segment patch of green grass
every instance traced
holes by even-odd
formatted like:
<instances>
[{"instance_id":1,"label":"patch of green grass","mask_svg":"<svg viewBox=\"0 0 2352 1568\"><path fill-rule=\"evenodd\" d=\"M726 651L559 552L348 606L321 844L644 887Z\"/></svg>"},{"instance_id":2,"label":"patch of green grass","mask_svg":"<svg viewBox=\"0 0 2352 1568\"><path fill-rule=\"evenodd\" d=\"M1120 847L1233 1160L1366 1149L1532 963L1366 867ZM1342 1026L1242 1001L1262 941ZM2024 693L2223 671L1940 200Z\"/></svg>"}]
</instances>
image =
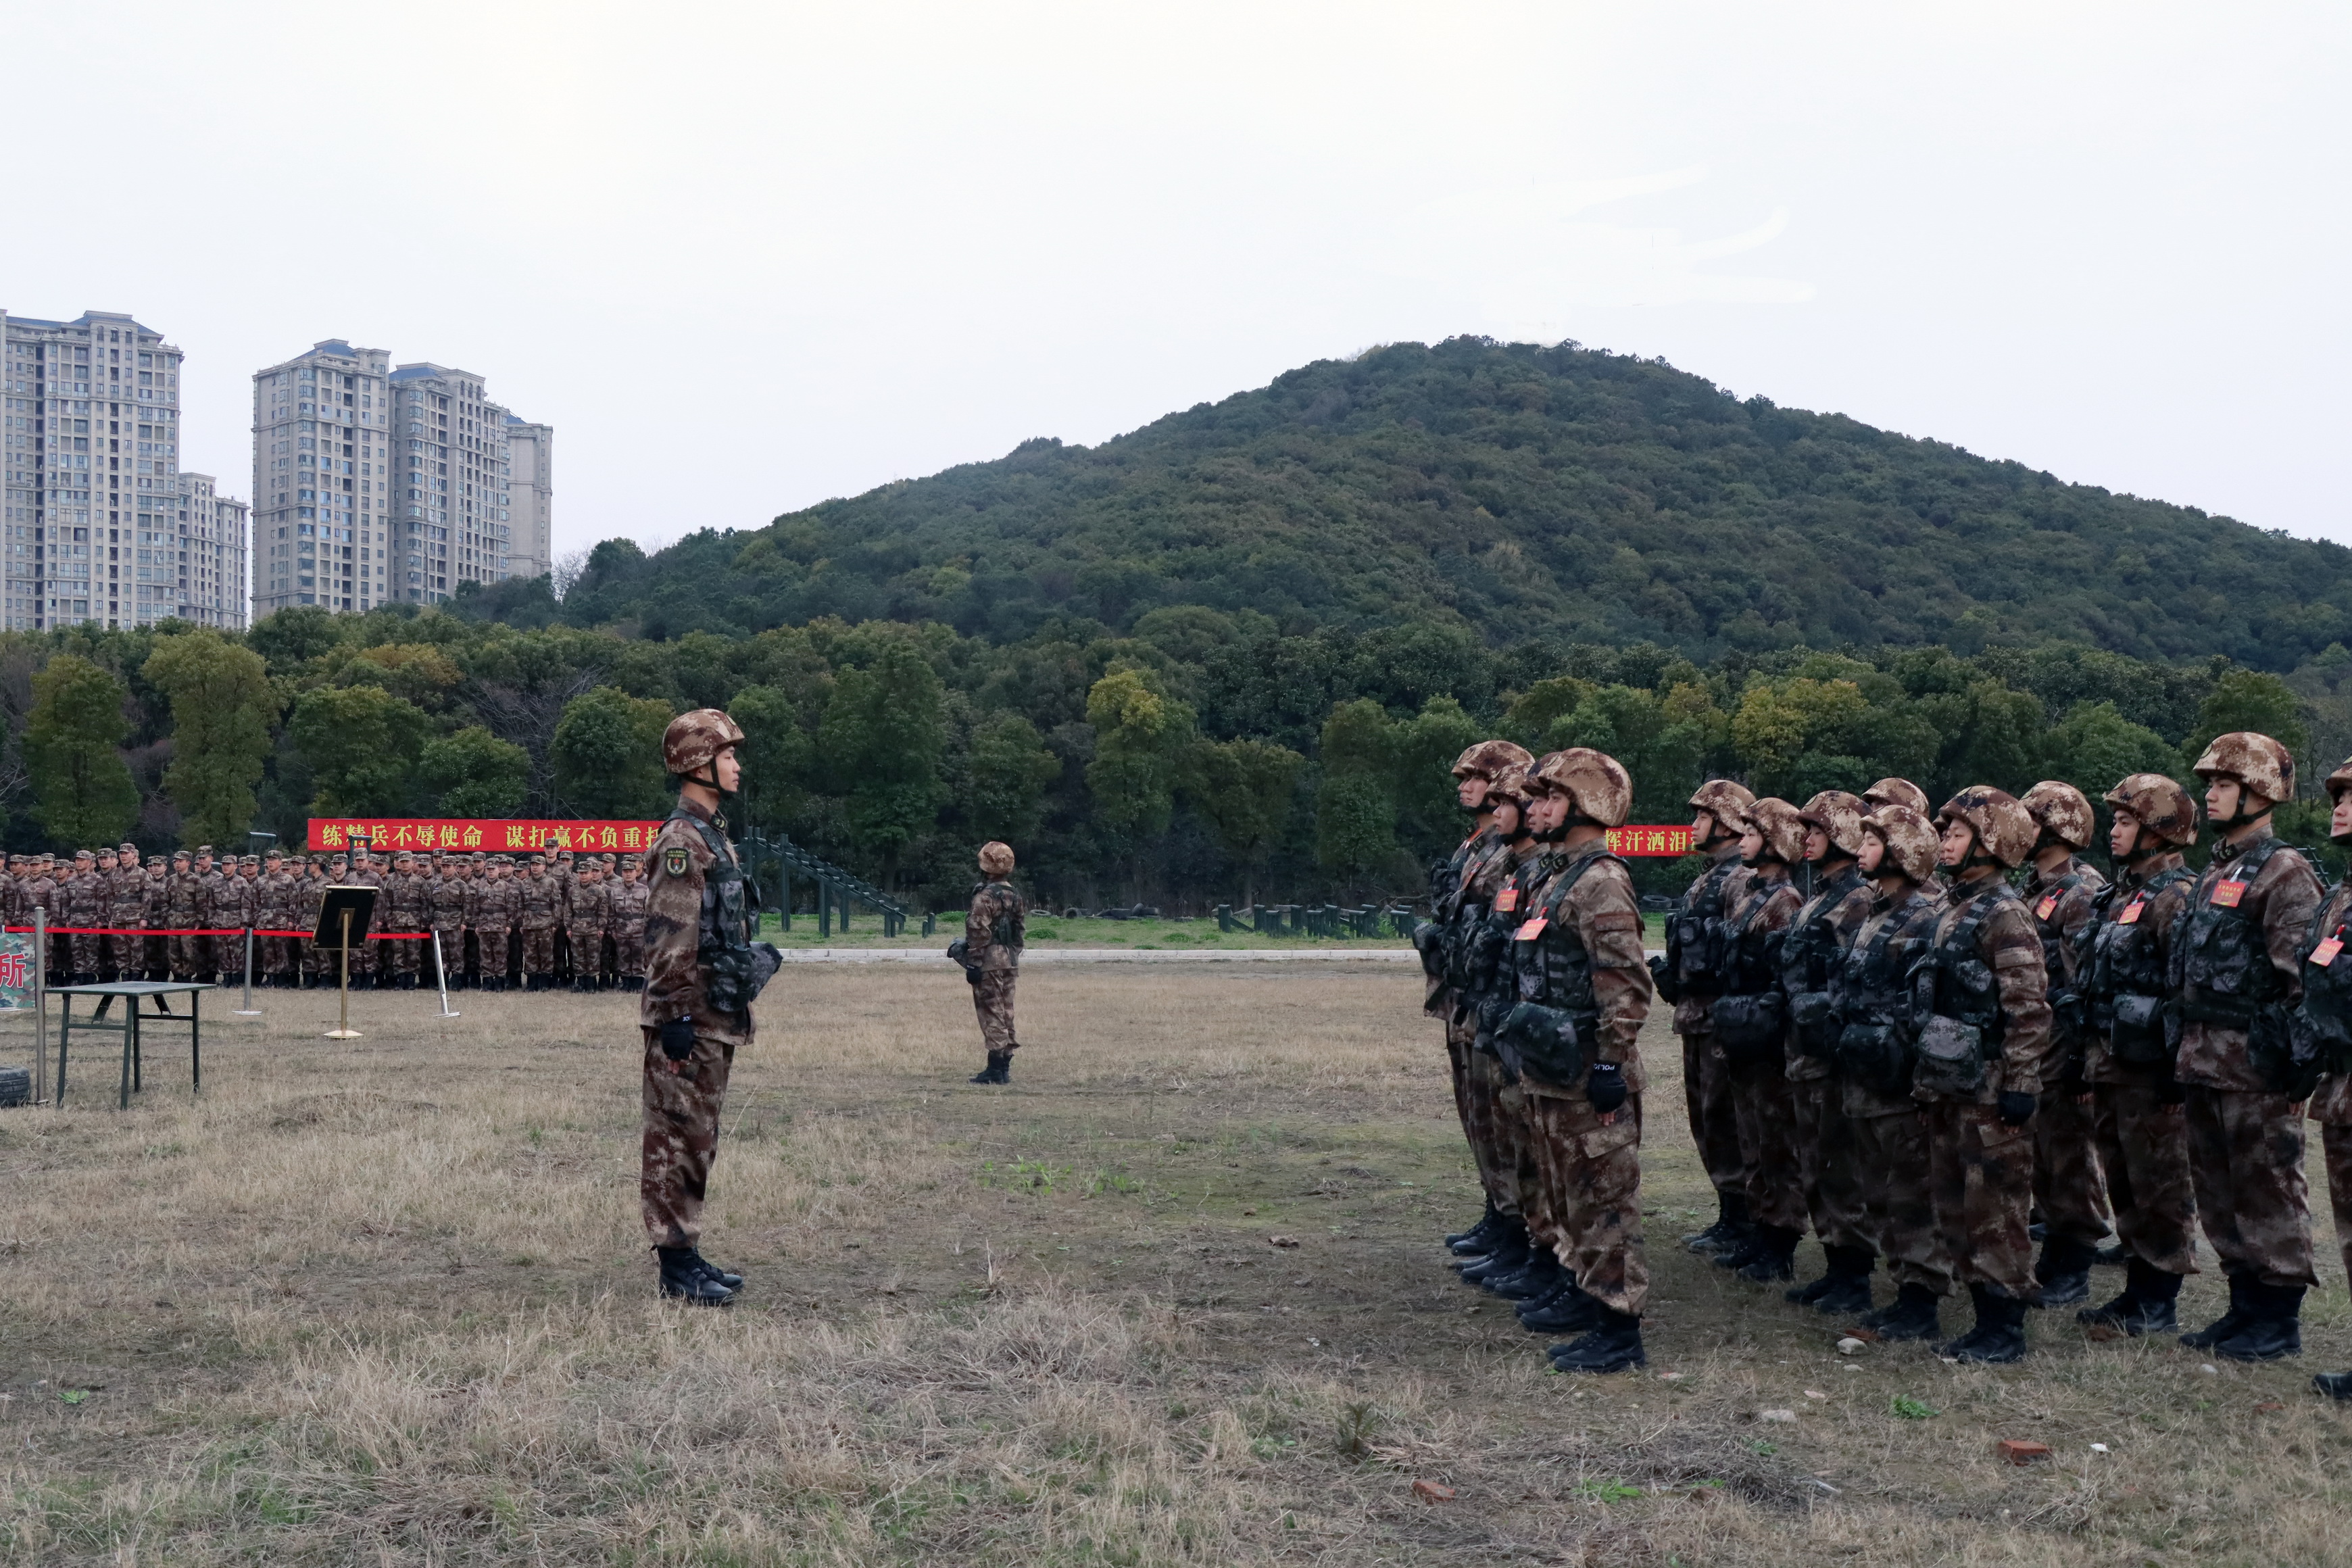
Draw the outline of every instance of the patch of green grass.
<instances>
[{"instance_id":1,"label":"patch of green grass","mask_svg":"<svg viewBox=\"0 0 2352 1568\"><path fill-rule=\"evenodd\" d=\"M1913 1396L1898 1394L1890 1401L1890 1413L1898 1417L1909 1420L1924 1420L1933 1418L1939 1415L1938 1411Z\"/></svg>"}]
</instances>

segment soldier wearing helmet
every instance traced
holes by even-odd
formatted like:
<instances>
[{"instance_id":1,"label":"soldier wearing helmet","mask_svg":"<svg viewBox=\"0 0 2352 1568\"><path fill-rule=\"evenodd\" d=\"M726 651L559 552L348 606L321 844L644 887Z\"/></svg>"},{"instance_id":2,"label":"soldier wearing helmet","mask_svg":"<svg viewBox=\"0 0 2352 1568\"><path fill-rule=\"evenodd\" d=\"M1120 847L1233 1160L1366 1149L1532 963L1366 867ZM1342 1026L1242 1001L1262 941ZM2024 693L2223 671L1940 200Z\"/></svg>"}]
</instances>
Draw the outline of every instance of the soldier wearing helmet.
<instances>
[{"instance_id":1,"label":"soldier wearing helmet","mask_svg":"<svg viewBox=\"0 0 2352 1568\"><path fill-rule=\"evenodd\" d=\"M2296 1056L2316 1067L2323 1074L2310 1101L2310 1117L2321 1124L2325 1163L2338 1239L2348 1271L2352 1273L2352 881L2334 888L2319 909L2303 945L2304 992L2291 1026ZM2348 759L2325 781L2332 804L2330 837L2338 845L2352 846L2352 759ZM2352 1400L2352 1372L2316 1375L2314 1387L2337 1400Z\"/></svg>"},{"instance_id":2,"label":"soldier wearing helmet","mask_svg":"<svg viewBox=\"0 0 2352 1568\"><path fill-rule=\"evenodd\" d=\"M2077 1311L2077 1321L2137 1335L2177 1331L2176 1303L2182 1279L2194 1271L2195 1203L2180 1090L2173 1077L2173 1047L2167 1027L2172 952L2195 879L2182 857L2197 835L2197 809L2187 789L2163 773L2138 773L2123 779L2103 797L2114 813L2107 845L2118 879L2097 898L2087 973L2077 977L2090 1015L2084 1072L2093 1088L2095 1136L2126 1261L2126 1288L2110 1301Z\"/></svg>"},{"instance_id":3,"label":"soldier wearing helmet","mask_svg":"<svg viewBox=\"0 0 2352 1568\"><path fill-rule=\"evenodd\" d=\"M701 1213L715 1152L726 1085L735 1052L753 1040L751 1002L781 960L772 945L753 942L740 864L726 834L722 805L740 788L742 732L724 711L706 708L676 718L664 733L665 767L677 782L678 803L648 850L647 972L639 1011L644 1037L641 1210L658 1262L661 1294L699 1305L721 1306L742 1289L742 1278L703 1260L698 1249Z\"/></svg>"},{"instance_id":4,"label":"soldier wearing helmet","mask_svg":"<svg viewBox=\"0 0 2352 1568\"><path fill-rule=\"evenodd\" d=\"M992 840L980 847L977 859L982 879L971 892L961 959L970 983L986 1054L985 1067L969 1081L977 1084L1008 1083L1010 1062L1018 1044L1014 1030L1013 996L1020 954L1024 945L1025 903L1008 880L1015 865L1013 850L1005 843Z\"/></svg>"},{"instance_id":5,"label":"soldier wearing helmet","mask_svg":"<svg viewBox=\"0 0 2352 1568\"><path fill-rule=\"evenodd\" d=\"M1429 887L1431 920L1413 932L1425 973L1424 1012L1442 1020L1458 1115L1486 1190L1485 1212L1472 1226L1444 1238L1453 1254L1521 1268L1527 1263L1528 1244L1514 1194L1506 1189L1492 1129L1495 1094L1501 1081L1490 1067L1482 1072L1475 1055L1475 1000L1465 994L1470 947L1508 870L1507 839L1497 831L1497 811L1507 797L1515 821L1518 814L1518 798L1496 787L1502 780L1518 781L1534 760L1525 749L1507 740L1489 739L1466 747L1452 768L1458 805L1471 816L1471 830L1445 862L1432 866Z\"/></svg>"},{"instance_id":6,"label":"soldier wearing helmet","mask_svg":"<svg viewBox=\"0 0 2352 1568\"><path fill-rule=\"evenodd\" d=\"M1787 1000L1778 985L1777 948L1802 900L1791 876L1802 855L1805 830L1796 806L1775 796L1754 800L1740 827L1739 852L1748 879L1723 922L1727 953L1720 993L1710 1005L1711 1048L1730 1082L1750 1226L1740 1243L1715 1250L1713 1262L1756 1284L1790 1278L1794 1247L1803 1235L1808 1216L1794 1143L1794 1111L1785 1075Z\"/></svg>"},{"instance_id":7,"label":"soldier wearing helmet","mask_svg":"<svg viewBox=\"0 0 2352 1568\"><path fill-rule=\"evenodd\" d=\"M1936 1228L1958 1280L1968 1286L1975 1310L1974 1329L1940 1348L1940 1353L1965 1363L2011 1363L2025 1354L2024 1315L2034 1291L2029 1229L2033 1142L2031 1128L2050 1058L2049 981L2032 915L2006 878L2032 855L2040 829L2025 805L2003 790L1979 785L1962 790L1942 808L1939 860L1955 880L1923 965L1915 1089L1926 1119Z\"/></svg>"},{"instance_id":8,"label":"soldier wearing helmet","mask_svg":"<svg viewBox=\"0 0 2352 1568\"><path fill-rule=\"evenodd\" d=\"M1639 1228L1642 1068L1636 1042L1653 989L1642 948L1642 921L1629 871L1607 848L1606 829L1623 824L1632 801L1632 780L1616 760L1589 748L1572 748L1543 757L1528 776L1529 818L1554 868L1511 935L1512 1005L1498 1012L1492 1034L1521 1079L1534 1131L1543 1213L1559 1238L1554 1251L1582 1295L1575 1325L1587 1331L1550 1351L1551 1364L1562 1371L1615 1373L1645 1363L1639 1326L1649 1286Z\"/></svg>"},{"instance_id":9,"label":"soldier wearing helmet","mask_svg":"<svg viewBox=\"0 0 2352 1568\"><path fill-rule=\"evenodd\" d=\"M1706 1228L1681 1239L1692 1250L1707 1254L1743 1244L1750 1226L1746 1193L1749 1173L1741 1157L1729 1075L1711 1038L1711 1004L1722 988L1720 974L1727 955L1724 937L1724 916L1744 891L1748 876L1738 848L1753 795L1747 787L1728 779L1714 779L1703 784L1688 800L1694 815L1692 850L1711 859L1687 889L1679 909L1666 917L1665 953L1649 961L1658 994L1674 1005L1673 1027L1682 1040L1686 1112L1690 1131L1718 1203L1717 1216Z\"/></svg>"},{"instance_id":10,"label":"soldier wearing helmet","mask_svg":"<svg viewBox=\"0 0 2352 1568\"><path fill-rule=\"evenodd\" d=\"M1862 800L1872 808L1888 805L1899 805L1916 812L1924 819L1931 818L1929 800L1925 791L1908 780L1898 777L1888 777L1878 780L1863 792Z\"/></svg>"},{"instance_id":11,"label":"soldier wearing helmet","mask_svg":"<svg viewBox=\"0 0 2352 1568\"><path fill-rule=\"evenodd\" d=\"M1785 1292L1788 1300L1835 1316L1868 1310L1875 1251L1866 1226L1862 1175L1853 1160L1853 1133L1833 1071L1837 1033L1832 986L1854 934L1870 912L1875 892L1858 867L1866 835L1867 803L1844 791L1816 793L1798 816L1804 829L1803 857L1813 872L1813 893L1796 912L1779 952L1779 981L1790 1011L1785 1058L1800 1186L1829 1267L1822 1279Z\"/></svg>"},{"instance_id":12,"label":"soldier wearing helmet","mask_svg":"<svg viewBox=\"0 0 2352 1568\"><path fill-rule=\"evenodd\" d=\"M1839 1033L1833 1057L1843 1111L1852 1130L1864 1208L1863 1228L1898 1290L1893 1302L1861 1316L1861 1323L1888 1340L1933 1339L1938 1332L1938 1302L1951 1289L1950 1267L1936 1237L1926 1129L1914 1091L1914 1054L1910 1032L1913 965L1930 942L1943 900L1933 879L1938 855L1937 833L1923 814L1906 805L1881 805L1864 817L1857 870L1872 883L1874 900L1832 982L1832 999Z\"/></svg>"},{"instance_id":13,"label":"soldier wearing helmet","mask_svg":"<svg viewBox=\"0 0 2352 1568\"><path fill-rule=\"evenodd\" d=\"M2055 1307L2086 1300L2089 1292L2089 1270L2110 1224L2107 1193L2096 1156L2092 1094L2085 1074L2089 1026L2084 992L2097 897L2107 886L2105 877L2081 857L2096 837L2095 816L2088 800L2074 786L2060 780L2038 782L2020 798L2039 828L2023 891L2042 939L2052 1014L2053 1063L2031 1124L2036 1139L2032 1193L2046 1226L2042 1252L2034 1268L2040 1306Z\"/></svg>"},{"instance_id":14,"label":"soldier wearing helmet","mask_svg":"<svg viewBox=\"0 0 2352 1568\"><path fill-rule=\"evenodd\" d=\"M2206 783L2206 816L2219 841L2192 890L2172 957L2181 1026L2174 1071L2186 1090L2187 1134L2200 1218L2231 1285L2231 1308L2217 1322L2180 1339L2183 1345L2236 1360L2268 1360L2300 1351L2299 1313L2304 1292L2316 1283L2303 1160L2304 1100L2313 1087L2306 1064L2294 1061L2288 1028L2304 984L2304 943L2323 893L2307 858L2275 837L2272 811L2294 795L2294 763L2286 747L2267 735L2241 731L2218 736L2193 768Z\"/></svg>"}]
</instances>

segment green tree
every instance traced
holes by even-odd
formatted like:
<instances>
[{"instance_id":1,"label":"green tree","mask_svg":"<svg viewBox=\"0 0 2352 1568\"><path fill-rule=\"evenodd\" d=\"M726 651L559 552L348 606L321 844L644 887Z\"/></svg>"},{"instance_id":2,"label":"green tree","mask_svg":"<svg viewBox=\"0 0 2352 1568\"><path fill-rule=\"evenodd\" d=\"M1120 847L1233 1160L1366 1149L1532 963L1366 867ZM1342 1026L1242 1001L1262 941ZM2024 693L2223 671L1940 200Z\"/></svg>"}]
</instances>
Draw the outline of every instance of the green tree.
<instances>
[{"instance_id":1,"label":"green tree","mask_svg":"<svg viewBox=\"0 0 2352 1568\"><path fill-rule=\"evenodd\" d=\"M499 739L485 727L477 724L426 742L419 754L417 778L436 801L439 815L458 817L508 817L521 815L526 802L530 763L529 752L520 746Z\"/></svg>"},{"instance_id":2,"label":"green tree","mask_svg":"<svg viewBox=\"0 0 2352 1568\"><path fill-rule=\"evenodd\" d=\"M1816 761L1801 767L1801 760L1843 753L1833 750L1834 739L1866 712L1869 703L1856 682L1799 678L1779 681L1758 681L1748 686L1730 721L1731 741L1759 795L1790 796L1783 792L1802 791L1809 773L1817 778L1832 771Z\"/></svg>"},{"instance_id":3,"label":"green tree","mask_svg":"<svg viewBox=\"0 0 2352 1568\"><path fill-rule=\"evenodd\" d=\"M162 782L182 816L182 839L231 845L243 842L256 812L255 787L263 776L279 703L261 657L208 629L162 638L140 668L143 679L170 700L174 752Z\"/></svg>"},{"instance_id":4,"label":"green tree","mask_svg":"<svg viewBox=\"0 0 2352 1568\"><path fill-rule=\"evenodd\" d=\"M812 755L811 742L800 725L798 708L788 693L773 686L750 685L737 690L727 710L747 738L737 749L742 763L746 819L774 827L796 815L805 795L805 775Z\"/></svg>"},{"instance_id":5,"label":"green tree","mask_svg":"<svg viewBox=\"0 0 2352 1568\"><path fill-rule=\"evenodd\" d=\"M138 817L139 800L136 785L118 749L129 729L123 707L128 694L123 683L101 667L74 654L58 654L32 680L33 701L24 737L24 755L36 798L34 815L55 841L73 847L116 843Z\"/></svg>"},{"instance_id":6,"label":"green tree","mask_svg":"<svg viewBox=\"0 0 2352 1568\"><path fill-rule=\"evenodd\" d=\"M2125 776L2137 773L2176 773L2181 761L2177 751L2153 731L2125 719L2113 701L2078 702L2063 721L2048 731L2045 766L2048 775L2073 784L2095 803Z\"/></svg>"},{"instance_id":7,"label":"green tree","mask_svg":"<svg viewBox=\"0 0 2352 1568\"><path fill-rule=\"evenodd\" d=\"M1390 735L1391 795L1398 807L1398 835L1409 851L1421 858L1450 850L1461 837L1466 820L1460 807L1450 767L1464 750L1490 734L1490 729L1470 717L1452 697L1431 698L1414 718L1395 724Z\"/></svg>"},{"instance_id":8,"label":"green tree","mask_svg":"<svg viewBox=\"0 0 2352 1568\"><path fill-rule=\"evenodd\" d=\"M969 782L963 809L974 833L988 840L1025 841L1038 830L1045 789L1061 774L1063 764L1028 720L1017 714L1001 713L982 721L972 729L968 762Z\"/></svg>"},{"instance_id":9,"label":"green tree","mask_svg":"<svg viewBox=\"0 0 2352 1568\"><path fill-rule=\"evenodd\" d=\"M1192 735L1192 710L1170 696L1157 674L1129 667L1108 673L1089 689L1086 717L1096 731L1096 752L1085 773L1099 816L1111 826L1143 834L1157 834L1169 826L1180 768Z\"/></svg>"},{"instance_id":10,"label":"green tree","mask_svg":"<svg viewBox=\"0 0 2352 1568\"><path fill-rule=\"evenodd\" d=\"M1316 858L1318 864L1355 883L1393 865L1398 857L1398 807L1391 787L1395 773L1395 728L1380 704L1367 698L1337 704L1322 729L1319 750L1324 773L1316 796Z\"/></svg>"},{"instance_id":11,"label":"green tree","mask_svg":"<svg viewBox=\"0 0 2352 1568\"><path fill-rule=\"evenodd\" d=\"M842 668L819 728L817 751L828 773L819 787L843 798L849 836L859 849L882 858L886 882L895 879L900 855L912 841L933 827L945 795L941 772L947 737L944 684L919 649L901 637L886 641L867 667Z\"/></svg>"},{"instance_id":12,"label":"green tree","mask_svg":"<svg viewBox=\"0 0 2352 1568\"><path fill-rule=\"evenodd\" d=\"M1189 769L1185 794L1192 808L1210 828L1222 847L1243 866L1244 878L1244 903L1255 905L1257 875L1277 843L1290 816L1298 775L1306 759L1288 748L1250 738L1220 742L1202 742L1196 746Z\"/></svg>"},{"instance_id":13,"label":"green tree","mask_svg":"<svg viewBox=\"0 0 2352 1568\"><path fill-rule=\"evenodd\" d=\"M2291 752L2301 755L2308 747L2308 731L2301 716L2301 705L2293 689L2278 676L2249 669L2231 669L2221 674L2199 707L2196 725L2181 748L2182 760L2191 765L2210 742L2222 733L2249 731L2266 734L2286 745Z\"/></svg>"},{"instance_id":14,"label":"green tree","mask_svg":"<svg viewBox=\"0 0 2352 1568\"><path fill-rule=\"evenodd\" d=\"M557 795L572 814L593 818L659 817L668 811L661 740L673 713L669 704L657 700L634 698L615 687L595 687L565 704L550 748Z\"/></svg>"},{"instance_id":15,"label":"green tree","mask_svg":"<svg viewBox=\"0 0 2352 1568\"><path fill-rule=\"evenodd\" d=\"M325 816L377 815L402 811L409 805L416 763L431 727L429 717L414 705L373 685L344 688L318 688L305 693L295 704L289 730L315 779L314 814Z\"/></svg>"}]
</instances>

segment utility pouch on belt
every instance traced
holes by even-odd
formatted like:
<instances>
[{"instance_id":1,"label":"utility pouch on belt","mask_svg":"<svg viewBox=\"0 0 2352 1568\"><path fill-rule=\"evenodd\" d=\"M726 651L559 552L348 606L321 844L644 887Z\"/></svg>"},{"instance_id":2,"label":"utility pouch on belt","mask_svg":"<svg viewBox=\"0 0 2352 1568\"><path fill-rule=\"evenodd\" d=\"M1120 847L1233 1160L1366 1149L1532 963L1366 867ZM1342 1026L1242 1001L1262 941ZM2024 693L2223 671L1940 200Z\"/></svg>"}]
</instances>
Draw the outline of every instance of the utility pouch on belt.
<instances>
[{"instance_id":1,"label":"utility pouch on belt","mask_svg":"<svg viewBox=\"0 0 2352 1568\"><path fill-rule=\"evenodd\" d=\"M2297 1101L2308 1098L2323 1071L2316 1058L2296 1061L2289 1013L2283 1005L2266 1004L2257 1008L2249 1026L2248 1060L2270 1090Z\"/></svg>"},{"instance_id":2,"label":"utility pouch on belt","mask_svg":"<svg viewBox=\"0 0 2352 1568\"><path fill-rule=\"evenodd\" d=\"M1566 1011L1523 1001L1512 1006L1498 1033L1498 1040L1506 1048L1505 1062L1525 1075L1551 1085L1570 1089L1583 1081L1584 1048L1575 1016Z\"/></svg>"},{"instance_id":3,"label":"utility pouch on belt","mask_svg":"<svg viewBox=\"0 0 2352 1568\"><path fill-rule=\"evenodd\" d=\"M1653 955L1647 961L1657 994L1670 1005L1678 1004L1684 998L1680 978L1664 955Z\"/></svg>"},{"instance_id":4,"label":"utility pouch on belt","mask_svg":"<svg viewBox=\"0 0 2352 1568\"><path fill-rule=\"evenodd\" d=\"M1845 1026L1838 1035L1833 1057L1839 1071L1878 1094L1893 1097L1907 1094L1914 1083L1915 1054L1898 1029L1890 1025L1856 1023Z\"/></svg>"},{"instance_id":5,"label":"utility pouch on belt","mask_svg":"<svg viewBox=\"0 0 2352 1568\"><path fill-rule=\"evenodd\" d=\"M1444 931L1435 921L1422 921L1414 927L1411 940L1421 958L1425 975L1432 981L1444 980ZM958 944L950 944L950 956L961 957L957 951Z\"/></svg>"},{"instance_id":6,"label":"utility pouch on belt","mask_svg":"<svg viewBox=\"0 0 2352 1568\"><path fill-rule=\"evenodd\" d=\"M1916 1085L1936 1092L1953 1095L1971 1095L1984 1084L1984 1031L1945 1015L1929 1016L1917 1038Z\"/></svg>"},{"instance_id":7,"label":"utility pouch on belt","mask_svg":"<svg viewBox=\"0 0 2352 1568\"><path fill-rule=\"evenodd\" d=\"M1710 1014L1716 1040L1728 1059L1737 1062L1751 1061L1780 1051L1785 1029L1785 998L1777 991L1719 996L1711 1005Z\"/></svg>"},{"instance_id":8,"label":"utility pouch on belt","mask_svg":"<svg viewBox=\"0 0 2352 1568\"><path fill-rule=\"evenodd\" d=\"M1840 1032L1832 994L1825 991L1803 991L1789 995L1789 1014L1794 1043L1801 1055L1818 1059L1833 1058Z\"/></svg>"},{"instance_id":9,"label":"utility pouch on belt","mask_svg":"<svg viewBox=\"0 0 2352 1568\"><path fill-rule=\"evenodd\" d=\"M2112 1049L2117 1060L2128 1066L2147 1067L2171 1061L2175 1047L2167 1036L2165 1001L2158 996L2138 994L2120 994L2114 998L2110 1038Z\"/></svg>"}]
</instances>

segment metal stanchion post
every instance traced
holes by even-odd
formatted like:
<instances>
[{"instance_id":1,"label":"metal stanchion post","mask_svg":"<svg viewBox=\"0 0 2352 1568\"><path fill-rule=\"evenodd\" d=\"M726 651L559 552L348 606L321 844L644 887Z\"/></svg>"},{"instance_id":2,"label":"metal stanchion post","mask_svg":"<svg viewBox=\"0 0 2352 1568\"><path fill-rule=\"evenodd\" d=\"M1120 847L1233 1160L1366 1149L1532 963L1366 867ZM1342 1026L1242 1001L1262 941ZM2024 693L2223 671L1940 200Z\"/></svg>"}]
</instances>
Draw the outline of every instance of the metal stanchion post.
<instances>
[{"instance_id":1,"label":"metal stanchion post","mask_svg":"<svg viewBox=\"0 0 2352 1568\"><path fill-rule=\"evenodd\" d=\"M33 911L33 970L37 1016L35 1104L47 1100L46 1043L46 962L47 942L46 910L37 906Z\"/></svg>"},{"instance_id":2,"label":"metal stanchion post","mask_svg":"<svg viewBox=\"0 0 2352 1568\"><path fill-rule=\"evenodd\" d=\"M352 912L347 906L341 912L341 940L339 952L340 1024L336 1030L328 1032L325 1037L345 1039L360 1037L359 1032L348 1028L348 989L351 946L350 941Z\"/></svg>"},{"instance_id":3,"label":"metal stanchion post","mask_svg":"<svg viewBox=\"0 0 2352 1568\"><path fill-rule=\"evenodd\" d=\"M439 941L439 932L436 929L431 936L436 962L436 981L438 984L442 1012L441 1016L445 1017L455 1017L462 1016L450 1008L446 984L446 977L444 957Z\"/></svg>"},{"instance_id":4,"label":"metal stanchion post","mask_svg":"<svg viewBox=\"0 0 2352 1568\"><path fill-rule=\"evenodd\" d=\"M260 1011L253 1008L251 997L255 936L253 928L247 927L245 932L245 957L243 994L244 1005L236 1011L236 1016L257 1016Z\"/></svg>"}]
</instances>

